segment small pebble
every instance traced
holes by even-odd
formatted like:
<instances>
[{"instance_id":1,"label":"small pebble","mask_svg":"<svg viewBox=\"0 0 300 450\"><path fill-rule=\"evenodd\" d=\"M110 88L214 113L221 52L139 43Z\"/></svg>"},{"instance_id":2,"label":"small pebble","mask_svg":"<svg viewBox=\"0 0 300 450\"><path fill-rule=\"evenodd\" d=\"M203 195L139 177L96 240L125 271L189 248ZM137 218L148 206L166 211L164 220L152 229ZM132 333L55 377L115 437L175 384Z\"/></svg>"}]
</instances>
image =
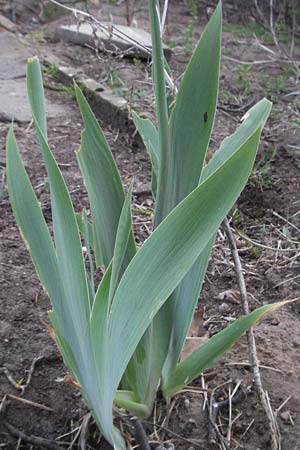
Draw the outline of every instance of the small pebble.
<instances>
[{"instance_id":1,"label":"small pebble","mask_svg":"<svg viewBox=\"0 0 300 450\"><path fill-rule=\"evenodd\" d=\"M283 420L286 422L290 422L290 411L289 410L282 412L280 415L280 416L282 419Z\"/></svg>"},{"instance_id":2,"label":"small pebble","mask_svg":"<svg viewBox=\"0 0 300 450\"><path fill-rule=\"evenodd\" d=\"M279 320L274 318L274 319L271 320L271 325L277 326L277 324L278 326L280 322L279 321Z\"/></svg>"},{"instance_id":3,"label":"small pebble","mask_svg":"<svg viewBox=\"0 0 300 450\"><path fill-rule=\"evenodd\" d=\"M230 310L230 308L228 304L226 303L222 303L219 307L219 312L222 313L228 313Z\"/></svg>"},{"instance_id":4,"label":"small pebble","mask_svg":"<svg viewBox=\"0 0 300 450\"><path fill-rule=\"evenodd\" d=\"M175 450L175 447L173 443L171 441L168 445L167 443L167 449L170 450Z\"/></svg>"},{"instance_id":5,"label":"small pebble","mask_svg":"<svg viewBox=\"0 0 300 450\"><path fill-rule=\"evenodd\" d=\"M188 409L190 405L190 401L187 397L185 400L184 398L184 406L187 410Z\"/></svg>"},{"instance_id":6,"label":"small pebble","mask_svg":"<svg viewBox=\"0 0 300 450\"><path fill-rule=\"evenodd\" d=\"M196 421L193 419L188 419L186 423L184 425L184 430L190 432L194 431L193 430L196 426Z\"/></svg>"},{"instance_id":7,"label":"small pebble","mask_svg":"<svg viewBox=\"0 0 300 450\"><path fill-rule=\"evenodd\" d=\"M296 340L295 338L292 342L293 347L298 348L300 347L300 340L298 337Z\"/></svg>"}]
</instances>

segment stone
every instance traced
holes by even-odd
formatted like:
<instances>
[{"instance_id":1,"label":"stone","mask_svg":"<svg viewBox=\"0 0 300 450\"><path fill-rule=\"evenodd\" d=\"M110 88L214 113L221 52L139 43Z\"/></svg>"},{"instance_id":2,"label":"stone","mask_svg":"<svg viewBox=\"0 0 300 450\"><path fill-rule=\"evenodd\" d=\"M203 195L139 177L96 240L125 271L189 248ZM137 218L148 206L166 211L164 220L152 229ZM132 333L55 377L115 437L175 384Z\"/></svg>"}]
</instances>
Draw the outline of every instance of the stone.
<instances>
[{"instance_id":1,"label":"stone","mask_svg":"<svg viewBox=\"0 0 300 450\"><path fill-rule=\"evenodd\" d=\"M226 314L229 313L230 309L230 308L228 304L224 302L225 303L222 303L219 307L219 312L223 314L226 313Z\"/></svg>"},{"instance_id":2,"label":"stone","mask_svg":"<svg viewBox=\"0 0 300 450\"><path fill-rule=\"evenodd\" d=\"M13 32L17 30L17 25L10 20L6 17L1 14L0 15L0 29L1 27L9 31Z\"/></svg>"},{"instance_id":3,"label":"stone","mask_svg":"<svg viewBox=\"0 0 300 450\"><path fill-rule=\"evenodd\" d=\"M5 83L0 83L0 121L5 122L10 122L14 121L19 122L30 122L31 118L31 113L27 97L25 77L24 79L10 80L6 80ZM46 102L47 118L56 117L63 117L65 114L65 110L63 106L56 104Z\"/></svg>"},{"instance_id":4,"label":"stone","mask_svg":"<svg viewBox=\"0 0 300 450\"><path fill-rule=\"evenodd\" d=\"M30 52L29 48L19 39L14 35L6 31L0 33L0 80L15 79L25 77L26 73L26 62L28 57L33 56Z\"/></svg>"},{"instance_id":5,"label":"stone","mask_svg":"<svg viewBox=\"0 0 300 450\"><path fill-rule=\"evenodd\" d=\"M56 35L59 39L84 46L88 45L92 47L96 47L100 49L105 49L113 52L117 49L129 56L145 59L149 59L149 53L145 50L137 45L135 42L139 43L151 50L151 35L144 30L132 27L121 25L112 25L108 23L104 24L110 30L114 29L120 34L117 36L108 31L98 29L95 34L91 25L87 23L83 23L78 26L76 25L69 25L59 26L56 30ZM171 56L171 49L164 44L164 53L167 59ZM130 42L124 38L121 37L120 35L127 35L134 41Z\"/></svg>"},{"instance_id":6,"label":"stone","mask_svg":"<svg viewBox=\"0 0 300 450\"><path fill-rule=\"evenodd\" d=\"M300 348L300 338L294 338L292 342L293 347L296 348Z\"/></svg>"},{"instance_id":7,"label":"stone","mask_svg":"<svg viewBox=\"0 0 300 450\"><path fill-rule=\"evenodd\" d=\"M283 421L288 422L292 423L291 422L290 416L291 418L290 411L288 410L283 412L280 414L280 418L281 417Z\"/></svg>"},{"instance_id":8,"label":"stone","mask_svg":"<svg viewBox=\"0 0 300 450\"><path fill-rule=\"evenodd\" d=\"M28 102L26 88L26 64L28 57L33 56L29 46L14 35L8 32L0 32L0 58L1 62L0 69L0 121L7 122L12 122L13 120L17 122L30 122L31 118L31 114ZM59 117L65 115L65 110L62 105L54 104L48 104L46 101L46 108L48 117Z\"/></svg>"},{"instance_id":9,"label":"stone","mask_svg":"<svg viewBox=\"0 0 300 450\"><path fill-rule=\"evenodd\" d=\"M44 55L43 60L44 64L55 66L57 74L56 76L62 83L70 85L74 79L81 86L82 86L87 97L88 97L95 112L99 111L99 115L101 119L104 122L117 128L128 130L128 109L126 99L118 95L112 90L104 86L95 80L85 75L82 70L60 62L58 58L53 55Z\"/></svg>"},{"instance_id":10,"label":"stone","mask_svg":"<svg viewBox=\"0 0 300 450\"><path fill-rule=\"evenodd\" d=\"M18 80L6 80L5 83L0 83L0 121L5 122L11 122L14 120L18 122L29 122L31 119L31 115L28 104L26 92L26 85L25 80L20 79Z\"/></svg>"}]
</instances>

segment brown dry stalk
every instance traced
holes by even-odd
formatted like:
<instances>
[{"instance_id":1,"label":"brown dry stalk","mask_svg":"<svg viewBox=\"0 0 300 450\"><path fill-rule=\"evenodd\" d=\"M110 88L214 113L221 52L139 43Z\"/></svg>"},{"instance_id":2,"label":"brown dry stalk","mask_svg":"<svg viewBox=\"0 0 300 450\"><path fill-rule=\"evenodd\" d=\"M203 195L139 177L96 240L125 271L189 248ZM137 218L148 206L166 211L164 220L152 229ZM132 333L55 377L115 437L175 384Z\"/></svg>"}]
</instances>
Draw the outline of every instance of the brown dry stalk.
<instances>
[{"instance_id":1,"label":"brown dry stalk","mask_svg":"<svg viewBox=\"0 0 300 450\"><path fill-rule=\"evenodd\" d=\"M252 328L247 332L249 355L251 364L255 388L262 406L267 418L270 433L271 445L271 450L281 450L281 440L280 433L277 422L269 401L269 398L263 387L260 372L254 333ZM246 286L241 263L235 239L234 237L227 216L223 222L224 231L225 231L233 258L238 285L240 292L242 307L244 314L249 314L249 309Z\"/></svg>"}]
</instances>

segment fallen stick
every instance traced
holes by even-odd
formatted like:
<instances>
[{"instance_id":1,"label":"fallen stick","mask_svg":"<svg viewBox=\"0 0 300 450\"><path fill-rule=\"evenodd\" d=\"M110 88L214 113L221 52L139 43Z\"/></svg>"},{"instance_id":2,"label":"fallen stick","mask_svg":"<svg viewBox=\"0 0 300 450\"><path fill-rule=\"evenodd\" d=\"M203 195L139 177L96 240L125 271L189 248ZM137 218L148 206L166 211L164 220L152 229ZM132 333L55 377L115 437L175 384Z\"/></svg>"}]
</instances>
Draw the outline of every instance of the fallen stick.
<instances>
[{"instance_id":1,"label":"fallen stick","mask_svg":"<svg viewBox=\"0 0 300 450\"><path fill-rule=\"evenodd\" d=\"M281 437L277 422L269 402L267 393L264 391L261 379L255 339L252 327L247 333L249 354L252 370L255 388L262 406L265 412L268 422L271 444L271 450L281 450ZM224 232L225 231L233 257L236 275L239 288L241 301L244 314L249 314L249 309L246 286L241 263L236 243L227 217L223 221Z\"/></svg>"},{"instance_id":2,"label":"fallen stick","mask_svg":"<svg viewBox=\"0 0 300 450\"><path fill-rule=\"evenodd\" d=\"M1 412L0 417L0 421L9 432L11 435L19 439L25 443L35 446L39 448L43 448L49 450L63 450L63 448L59 446L53 441L43 438L31 435L29 436L8 422L5 418L3 412Z\"/></svg>"},{"instance_id":3,"label":"fallen stick","mask_svg":"<svg viewBox=\"0 0 300 450\"><path fill-rule=\"evenodd\" d=\"M141 450L151 450L151 448L143 425L141 421L136 418L132 418L132 422L134 426L134 435L136 444L138 449Z\"/></svg>"}]
</instances>

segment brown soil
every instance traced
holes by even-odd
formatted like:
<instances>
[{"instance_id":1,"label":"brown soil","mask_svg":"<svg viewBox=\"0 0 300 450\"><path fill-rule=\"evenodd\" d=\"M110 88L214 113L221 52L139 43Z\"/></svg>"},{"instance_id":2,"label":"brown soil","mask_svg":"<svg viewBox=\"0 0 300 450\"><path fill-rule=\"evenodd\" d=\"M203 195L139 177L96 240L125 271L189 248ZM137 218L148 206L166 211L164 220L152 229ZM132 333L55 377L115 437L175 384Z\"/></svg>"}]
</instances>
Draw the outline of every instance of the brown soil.
<instances>
[{"instance_id":1,"label":"brown soil","mask_svg":"<svg viewBox=\"0 0 300 450\"><path fill-rule=\"evenodd\" d=\"M300 152L287 146L300 143L299 95L287 100L284 94L298 90L293 73L285 67L255 65L245 69L224 57L220 88L220 103L211 148L215 149L223 138L235 129L242 114L229 111L235 105L245 105L254 97L269 96L275 101L273 111L265 131L254 171L233 215L233 222L243 264L251 309L261 304L300 296L300 188L299 184ZM28 435L34 435L54 440L63 448L80 448L75 436L87 410L77 390L62 381L67 372L46 327L49 302L41 287L14 220L7 194L4 190L0 218L1 252L0 367L5 367L18 385L13 386L0 368L0 395L11 394L35 402L35 407L12 398L6 414L7 421ZM269 395L271 404L277 414L282 440L282 450L300 449L300 359L299 304L293 304L267 317L255 328L263 384ZM107 55L97 56L89 50L42 38L34 32L41 26L32 24L29 12L20 23L21 30L32 33L27 36L39 52L50 52L75 65L80 65L86 73L120 91L134 105L138 102L142 109L153 115L149 68L143 64ZM199 304L205 308L205 326L211 335L224 327L241 313L236 279L228 245L221 230L216 242ZM163 400L158 404L155 420L190 441L189 443L161 429L145 424L154 448L162 441L167 447L172 443L178 448L222 448L208 443L208 412L203 410L203 394L188 393L174 398L168 425L163 422L166 412ZM81 120L73 99L65 93L46 90L46 96L64 104L66 113L63 121L55 119L49 121L50 143L69 187L77 211L89 205L79 172L75 156L80 140ZM113 129L113 124L104 130L126 185L135 177L135 206L153 207L149 187L151 167L145 150L138 146L132 136ZM267 422L257 397L254 393L232 407L232 420L230 449L267 450L269 446ZM217 401L227 398L239 381L246 387L253 383L249 366L247 342L245 337L203 378L209 389L214 389ZM51 213L48 189L34 130L24 125L15 124L15 130L25 164L42 206L47 221L51 227ZM171 2L167 40L177 45L171 63L175 76L182 72L189 48L181 40L191 19L186 4ZM252 38L226 32L223 39L223 54L239 60L262 60L267 55L255 45ZM0 421L0 447L8 450L36 448L12 436ZM149 216L135 214L136 239L141 242L148 236L151 223ZM125 6L103 5L100 17L112 11L117 22L125 22ZM8 125L0 122L0 168L5 169L4 147ZM87 448L104 448L103 440L99 443L95 427L91 424ZM136 15L137 24L148 27L146 6L142 1L142 8ZM229 408L221 413L219 430L227 436ZM30 382L23 395L18 386L25 383L36 357L42 357L35 365ZM237 233L244 233L247 237L277 251L253 245ZM44 75L49 83L57 84L49 73ZM193 40L202 27L197 24L193 33ZM53 411L42 410L39 405L49 406ZM194 386L202 386L199 378Z\"/></svg>"}]
</instances>

